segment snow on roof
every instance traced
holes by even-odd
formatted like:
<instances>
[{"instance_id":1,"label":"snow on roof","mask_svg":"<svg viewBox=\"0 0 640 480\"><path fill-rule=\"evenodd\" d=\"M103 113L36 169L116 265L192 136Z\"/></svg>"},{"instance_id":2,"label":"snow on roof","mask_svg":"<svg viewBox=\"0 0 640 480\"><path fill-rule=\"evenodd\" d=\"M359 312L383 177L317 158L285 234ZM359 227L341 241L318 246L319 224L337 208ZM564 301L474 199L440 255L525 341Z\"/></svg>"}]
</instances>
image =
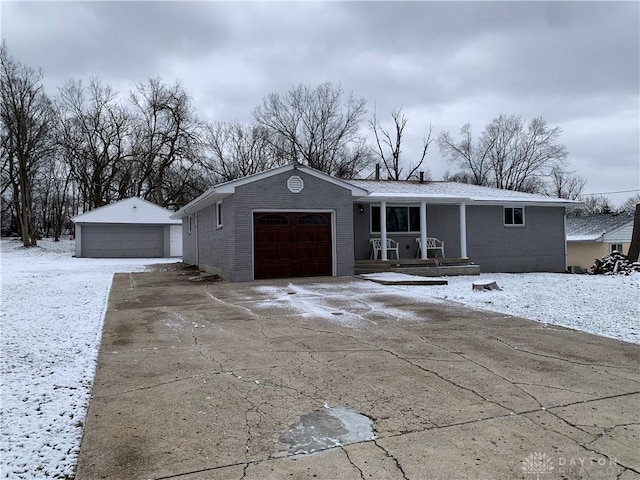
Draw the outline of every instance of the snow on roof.
<instances>
[{"instance_id":1,"label":"snow on roof","mask_svg":"<svg viewBox=\"0 0 640 480\"><path fill-rule=\"evenodd\" d=\"M606 214L575 216L568 216L566 220L567 241L597 241L603 235L621 226L633 221L633 219L628 213L620 213L618 214Z\"/></svg>"},{"instance_id":2,"label":"snow on roof","mask_svg":"<svg viewBox=\"0 0 640 480\"><path fill-rule=\"evenodd\" d=\"M598 241L602 236L602 234L580 235L571 235L567 234L567 241L579 242L588 241Z\"/></svg>"},{"instance_id":3,"label":"snow on roof","mask_svg":"<svg viewBox=\"0 0 640 480\"><path fill-rule=\"evenodd\" d=\"M433 181L426 182L412 181L352 180L348 183L370 191L369 199L381 198L414 199L419 197L427 199L460 200L483 203L535 203L565 205L580 203L564 199L556 198L538 194L533 194L455 182Z\"/></svg>"},{"instance_id":4,"label":"snow on roof","mask_svg":"<svg viewBox=\"0 0 640 480\"><path fill-rule=\"evenodd\" d=\"M137 197L132 197L90 211L73 218L74 223L84 224L89 223L139 224L181 224L181 220L174 220L169 217L174 213L157 205Z\"/></svg>"},{"instance_id":5,"label":"snow on roof","mask_svg":"<svg viewBox=\"0 0 640 480\"><path fill-rule=\"evenodd\" d=\"M234 193L236 187L288 171L298 170L351 190L353 197L359 201L378 201L382 200L413 201L427 200L433 203L477 203L498 205L507 204L539 204L551 206L564 206L581 204L580 202L540 195L453 182L431 181L427 182L411 181L351 180L340 179L306 166L295 164L288 164L238 179L215 185L173 214L173 218L181 218L208 206Z\"/></svg>"},{"instance_id":6,"label":"snow on roof","mask_svg":"<svg viewBox=\"0 0 640 480\"><path fill-rule=\"evenodd\" d=\"M369 192L345 180L337 178L313 168L295 163L291 163L280 166L261 172L237 179L218 184L210 188L198 197L172 214L172 218L180 218L206 207L234 193L237 187L244 185L290 171L300 171L347 189L351 190L353 196L360 196L365 195Z\"/></svg>"}]
</instances>

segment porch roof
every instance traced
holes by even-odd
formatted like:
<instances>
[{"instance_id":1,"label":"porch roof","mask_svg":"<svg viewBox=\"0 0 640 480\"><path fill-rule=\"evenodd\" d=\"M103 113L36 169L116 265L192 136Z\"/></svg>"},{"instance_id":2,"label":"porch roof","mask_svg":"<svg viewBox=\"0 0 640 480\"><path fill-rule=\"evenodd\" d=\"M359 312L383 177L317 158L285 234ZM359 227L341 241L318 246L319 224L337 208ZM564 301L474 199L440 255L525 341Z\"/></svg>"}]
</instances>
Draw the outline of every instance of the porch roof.
<instances>
[{"instance_id":1,"label":"porch roof","mask_svg":"<svg viewBox=\"0 0 640 480\"><path fill-rule=\"evenodd\" d=\"M368 195L357 198L356 201L365 202L391 201L404 203L426 201L430 203L456 203L496 205L513 204L550 206L574 206L580 204L580 202L540 195L453 182L435 181L424 182L414 181L349 180L350 184L369 191Z\"/></svg>"}]
</instances>

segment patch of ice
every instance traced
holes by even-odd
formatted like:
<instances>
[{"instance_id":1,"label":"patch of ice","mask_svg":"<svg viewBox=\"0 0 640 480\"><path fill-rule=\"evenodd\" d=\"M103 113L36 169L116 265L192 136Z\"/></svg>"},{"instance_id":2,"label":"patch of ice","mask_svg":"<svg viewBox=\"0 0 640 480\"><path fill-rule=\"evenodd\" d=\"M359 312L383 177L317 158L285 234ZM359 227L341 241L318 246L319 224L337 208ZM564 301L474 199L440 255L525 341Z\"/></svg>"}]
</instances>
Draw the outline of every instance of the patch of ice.
<instances>
[{"instance_id":1,"label":"patch of ice","mask_svg":"<svg viewBox=\"0 0 640 480\"><path fill-rule=\"evenodd\" d=\"M333 407L328 407L325 401L324 409L300 416L299 420L284 431L280 437L280 442L285 445L288 453L293 454L310 453L321 450L375 439L373 432L373 423L371 419L355 412L343 406Z\"/></svg>"}]
</instances>

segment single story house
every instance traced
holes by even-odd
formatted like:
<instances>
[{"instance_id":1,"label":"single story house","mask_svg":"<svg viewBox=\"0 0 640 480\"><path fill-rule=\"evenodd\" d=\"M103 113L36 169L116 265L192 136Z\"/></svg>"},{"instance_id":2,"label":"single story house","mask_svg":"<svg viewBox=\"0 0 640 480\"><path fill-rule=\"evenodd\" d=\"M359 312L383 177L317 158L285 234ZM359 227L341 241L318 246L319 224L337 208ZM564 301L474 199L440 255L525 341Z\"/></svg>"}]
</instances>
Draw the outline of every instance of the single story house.
<instances>
[{"instance_id":1,"label":"single story house","mask_svg":"<svg viewBox=\"0 0 640 480\"><path fill-rule=\"evenodd\" d=\"M72 219L75 224L75 249L76 257L104 258L149 258L180 257L182 253L182 221L170 218L174 212L134 196L90 211L77 216Z\"/></svg>"},{"instance_id":2,"label":"single story house","mask_svg":"<svg viewBox=\"0 0 640 480\"><path fill-rule=\"evenodd\" d=\"M248 281L256 279L322 275L345 276L354 274L355 261L371 258L373 238L396 240L400 258L427 258L428 250L419 250L417 239L435 237L445 242L446 256L467 259L479 265L483 272L529 272L533 271L564 272L566 268L565 231L565 207L577 203L562 199L450 182L342 180L299 164L291 164L214 186L175 213L172 217L183 221L183 261L233 281ZM387 249L381 249L381 261L388 261Z\"/></svg>"},{"instance_id":3,"label":"single story house","mask_svg":"<svg viewBox=\"0 0 640 480\"><path fill-rule=\"evenodd\" d=\"M633 225L633 216L627 213L619 213L615 214L606 214L575 216L569 216L566 221L567 239L567 262L570 270L575 271L587 270L593 265L596 258L601 258L615 250L623 254L628 253L632 235Z\"/></svg>"}]
</instances>

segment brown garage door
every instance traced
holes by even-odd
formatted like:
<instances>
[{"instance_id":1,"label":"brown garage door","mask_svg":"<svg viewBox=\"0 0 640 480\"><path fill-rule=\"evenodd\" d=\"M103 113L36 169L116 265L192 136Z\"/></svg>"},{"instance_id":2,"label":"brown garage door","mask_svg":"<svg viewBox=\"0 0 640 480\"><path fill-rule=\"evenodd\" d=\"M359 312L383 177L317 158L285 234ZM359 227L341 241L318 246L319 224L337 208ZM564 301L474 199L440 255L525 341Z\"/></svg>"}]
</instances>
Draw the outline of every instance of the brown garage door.
<instances>
[{"instance_id":1,"label":"brown garage door","mask_svg":"<svg viewBox=\"0 0 640 480\"><path fill-rule=\"evenodd\" d=\"M301 212L289 213L254 213L254 256L255 266L254 273L255 279L296 277L307 276L332 276L332 250L331 217L330 213L305 213Z\"/></svg>"}]
</instances>

